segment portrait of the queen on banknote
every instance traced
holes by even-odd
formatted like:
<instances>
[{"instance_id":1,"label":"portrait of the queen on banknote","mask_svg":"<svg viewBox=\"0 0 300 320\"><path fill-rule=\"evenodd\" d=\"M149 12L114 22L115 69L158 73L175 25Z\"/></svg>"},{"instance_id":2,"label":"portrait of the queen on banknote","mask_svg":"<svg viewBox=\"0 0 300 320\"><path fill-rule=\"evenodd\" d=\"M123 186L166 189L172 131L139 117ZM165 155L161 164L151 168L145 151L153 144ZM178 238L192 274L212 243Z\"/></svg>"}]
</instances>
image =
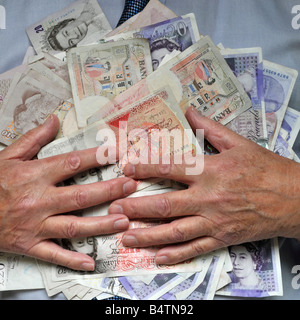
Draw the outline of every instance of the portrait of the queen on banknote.
<instances>
[{"instance_id":1,"label":"portrait of the queen on banknote","mask_svg":"<svg viewBox=\"0 0 300 320\"><path fill-rule=\"evenodd\" d=\"M61 245L66 249L86 254L90 256L95 260L96 260L97 254L97 249L98 243L95 237L86 237L86 238L66 239L61 239Z\"/></svg>"},{"instance_id":2,"label":"portrait of the queen on banknote","mask_svg":"<svg viewBox=\"0 0 300 320\"><path fill-rule=\"evenodd\" d=\"M36 127L44 122L47 117L53 110L56 105L61 103L61 100L45 92L37 92L26 98L23 98L24 102L15 107L13 118L14 120L14 125L17 132L23 134L28 131ZM43 108L39 107L43 104ZM26 96L27 91L23 96Z\"/></svg>"},{"instance_id":3,"label":"portrait of the queen on banknote","mask_svg":"<svg viewBox=\"0 0 300 320\"><path fill-rule=\"evenodd\" d=\"M55 51L64 51L70 48L75 46L86 37L90 25L97 22L97 17L92 9L91 5L87 2L84 7L80 15L76 18L72 18L66 19L61 21L49 30L49 34L46 40Z\"/></svg>"},{"instance_id":4,"label":"portrait of the queen on banknote","mask_svg":"<svg viewBox=\"0 0 300 320\"><path fill-rule=\"evenodd\" d=\"M111 29L110 25L96 0L79 0L53 16L50 16L30 27L27 30L28 35L34 45L35 50L39 53L42 51L44 52L48 52L55 55L57 53L66 51L69 49L78 45L85 45L93 43L103 38Z\"/></svg>"},{"instance_id":5,"label":"portrait of the queen on banknote","mask_svg":"<svg viewBox=\"0 0 300 320\"><path fill-rule=\"evenodd\" d=\"M276 292L281 291L279 283L280 283L280 267L278 270L277 259L277 252L276 243L272 242L272 240L262 240L264 241L250 242L231 246L228 248L232 264L232 272L229 273L232 282L221 290L220 294L226 295L250 297L263 297L272 295Z\"/></svg>"},{"instance_id":6,"label":"portrait of the queen on banknote","mask_svg":"<svg viewBox=\"0 0 300 320\"><path fill-rule=\"evenodd\" d=\"M166 54L169 54L175 50L180 51L182 51L179 44L174 41L173 41L169 39L163 38L152 42L150 46L150 49L152 58L153 70L155 70L158 68Z\"/></svg>"}]
</instances>

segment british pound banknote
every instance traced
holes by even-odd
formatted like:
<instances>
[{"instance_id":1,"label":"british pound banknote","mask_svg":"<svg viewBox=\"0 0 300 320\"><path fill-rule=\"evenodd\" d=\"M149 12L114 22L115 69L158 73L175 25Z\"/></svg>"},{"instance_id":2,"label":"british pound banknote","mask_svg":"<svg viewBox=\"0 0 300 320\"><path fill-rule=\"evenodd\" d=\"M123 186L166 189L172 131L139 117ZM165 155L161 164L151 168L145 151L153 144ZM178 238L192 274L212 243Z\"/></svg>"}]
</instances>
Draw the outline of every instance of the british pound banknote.
<instances>
[{"instance_id":1,"label":"british pound banknote","mask_svg":"<svg viewBox=\"0 0 300 320\"><path fill-rule=\"evenodd\" d=\"M175 50L182 52L200 39L200 36L194 14L191 13L186 15L163 21L156 24L150 25L143 27L138 30L133 30L110 37L105 38L106 41L116 41L124 39L139 38L146 38L149 42L153 66L153 70L156 70L165 56Z\"/></svg>"},{"instance_id":2,"label":"british pound banknote","mask_svg":"<svg viewBox=\"0 0 300 320\"><path fill-rule=\"evenodd\" d=\"M282 156L296 161L296 154L293 149L293 146L299 133L300 127L300 112L290 107L288 107L285 114L284 118L282 122L280 130L278 134L274 148L274 152Z\"/></svg>"},{"instance_id":3,"label":"british pound banknote","mask_svg":"<svg viewBox=\"0 0 300 320\"><path fill-rule=\"evenodd\" d=\"M284 138L279 134L278 134L276 142L274 147L273 152L283 157L293 160L295 155L295 153L292 148Z\"/></svg>"},{"instance_id":4,"label":"british pound banknote","mask_svg":"<svg viewBox=\"0 0 300 320\"><path fill-rule=\"evenodd\" d=\"M181 109L184 114L189 106L194 106L203 115L223 124L226 124L251 107L251 101L244 89L235 76L222 56L217 48L207 35L184 51L174 57L148 76L144 81L139 83L130 89L130 95L126 92L122 95L118 96L114 103L109 103L100 109L88 119L88 123L92 123L105 117L126 105L123 101L134 98L138 99L162 86L166 83L170 86Z\"/></svg>"},{"instance_id":5,"label":"british pound banknote","mask_svg":"<svg viewBox=\"0 0 300 320\"><path fill-rule=\"evenodd\" d=\"M0 79L0 110L1 110L4 100L7 94L10 87L11 83L12 80L8 78L9 79Z\"/></svg>"},{"instance_id":6,"label":"british pound banknote","mask_svg":"<svg viewBox=\"0 0 300 320\"><path fill-rule=\"evenodd\" d=\"M267 135L266 124L265 109L263 93L263 65L262 52L261 48L243 48L241 49L225 49L221 50L221 53L250 98L252 103L252 105L250 109L243 113L227 124L227 127L250 140L264 145L267 141Z\"/></svg>"},{"instance_id":7,"label":"british pound banknote","mask_svg":"<svg viewBox=\"0 0 300 320\"><path fill-rule=\"evenodd\" d=\"M286 140L290 147L293 147L300 129L300 112L294 109L295 108L288 107L284 116L279 133L279 134L282 138Z\"/></svg>"},{"instance_id":8,"label":"british pound banknote","mask_svg":"<svg viewBox=\"0 0 300 320\"><path fill-rule=\"evenodd\" d=\"M15 77L16 73L24 73L28 68L28 59L35 55L34 51L32 47L29 47L26 52L24 57L22 65L20 65L16 67L1 74L0 75L0 113L2 107L4 103L4 100L8 94L9 97L9 90L13 92L13 87L11 86L13 78Z\"/></svg>"},{"instance_id":9,"label":"british pound banknote","mask_svg":"<svg viewBox=\"0 0 300 320\"><path fill-rule=\"evenodd\" d=\"M298 76L298 71L266 60L264 60L263 63L264 94L266 118L269 149L272 150L274 149L278 134L280 130L283 119L287 109L288 105L296 80Z\"/></svg>"},{"instance_id":10,"label":"british pound banknote","mask_svg":"<svg viewBox=\"0 0 300 320\"><path fill-rule=\"evenodd\" d=\"M127 31L140 29L140 28L158 23L162 21L169 20L178 16L170 9L166 6L162 4L159 0L150 0L146 6L142 11L135 15L107 34L105 38L113 36L120 33L126 33Z\"/></svg>"},{"instance_id":11,"label":"british pound banknote","mask_svg":"<svg viewBox=\"0 0 300 320\"><path fill-rule=\"evenodd\" d=\"M147 84L146 79L143 79L133 86L129 88L125 91L116 96L115 98L108 102L93 114L87 119L87 124L89 125L96 122L100 121L124 108L133 103L137 102L141 99L150 94L150 90Z\"/></svg>"},{"instance_id":12,"label":"british pound banknote","mask_svg":"<svg viewBox=\"0 0 300 320\"><path fill-rule=\"evenodd\" d=\"M206 266L205 272L200 272L196 273L194 278L192 282L188 284L188 279L184 281L164 295L159 299L164 300L213 300L216 290L217 290L221 274L224 264L226 253L225 251L221 252L216 252L212 253L209 262L209 266Z\"/></svg>"},{"instance_id":13,"label":"british pound banknote","mask_svg":"<svg viewBox=\"0 0 300 320\"><path fill-rule=\"evenodd\" d=\"M130 39L128 40L81 47L72 49L68 52L67 57L68 65L72 87L73 97L76 110L78 126L83 127L87 125L86 119L113 98L149 75L152 71L152 65L148 40L143 39Z\"/></svg>"},{"instance_id":14,"label":"british pound banknote","mask_svg":"<svg viewBox=\"0 0 300 320\"><path fill-rule=\"evenodd\" d=\"M255 242L245 243L240 245L232 246L228 248L233 267L232 272L229 273L231 278L231 283L218 291L217 294L244 297L266 297L274 295L282 295L282 290L281 267L279 257L279 253L278 238L265 240ZM248 270L246 273L246 267L248 264Z\"/></svg>"},{"instance_id":15,"label":"british pound banknote","mask_svg":"<svg viewBox=\"0 0 300 320\"><path fill-rule=\"evenodd\" d=\"M17 255L12 253L8 253L0 252L0 291L26 290L31 289L39 289L44 288L44 284L35 259L21 255Z\"/></svg>"},{"instance_id":16,"label":"british pound banknote","mask_svg":"<svg viewBox=\"0 0 300 320\"><path fill-rule=\"evenodd\" d=\"M59 59L53 56L48 53L44 53L35 55L28 58L28 67L40 73L49 79L67 90L71 91L70 81L68 67L66 62Z\"/></svg>"},{"instance_id":17,"label":"british pound banknote","mask_svg":"<svg viewBox=\"0 0 300 320\"><path fill-rule=\"evenodd\" d=\"M11 92L13 91L13 87L11 85L13 80L17 73L22 73L26 71L27 67L27 65L21 65L8 71L0 75L0 113L5 100L10 95L9 92L10 90Z\"/></svg>"},{"instance_id":18,"label":"british pound banknote","mask_svg":"<svg viewBox=\"0 0 300 320\"><path fill-rule=\"evenodd\" d=\"M95 271L88 273L76 272L61 266L52 266L52 280L69 280L79 278L97 278L136 275L147 275L152 273L154 274L186 272L191 273L202 270L203 266L203 258L198 257L179 264L170 266L164 265L157 265L154 258L158 248L124 248L121 242L123 233L106 236L102 236L94 237L89 240L90 249L95 251ZM148 228L158 224L154 222L136 221L132 221L129 228ZM76 248L76 239L68 241L64 241L64 246L67 248ZM82 243L82 239L78 240Z\"/></svg>"},{"instance_id":19,"label":"british pound banknote","mask_svg":"<svg viewBox=\"0 0 300 320\"><path fill-rule=\"evenodd\" d=\"M192 278L193 279L200 278L206 274L207 270L212 258L211 256L203 256L203 265L202 270L196 273L178 273L158 274L154 276L149 283L145 283L142 279L133 276L119 277L119 280L129 294L131 299L146 300L160 300L162 296L166 295L168 293L173 292L175 287L180 287L183 282L188 281Z\"/></svg>"},{"instance_id":20,"label":"british pound banknote","mask_svg":"<svg viewBox=\"0 0 300 320\"><path fill-rule=\"evenodd\" d=\"M97 0L78 0L66 8L56 13L45 18L26 29L29 38L34 48L37 53L47 52L62 59L65 57L65 51L73 47L80 45L85 45L93 43L98 40L103 38L106 34L112 30L108 21L98 3Z\"/></svg>"},{"instance_id":21,"label":"british pound banknote","mask_svg":"<svg viewBox=\"0 0 300 320\"><path fill-rule=\"evenodd\" d=\"M29 130L34 128L43 123L50 114L61 104L71 98L71 91L61 87L41 74L33 70L30 70L24 74L16 74L11 84L11 94L7 98L2 108L0 118L0 142L6 145L9 145L18 139L22 135Z\"/></svg>"},{"instance_id":22,"label":"british pound banknote","mask_svg":"<svg viewBox=\"0 0 300 320\"><path fill-rule=\"evenodd\" d=\"M145 284L142 280L133 276L121 277L120 276L119 280L129 294L131 299L140 300L157 300L163 295L168 292L173 288L178 285L186 279L191 277L193 274L187 272L185 273L178 273L160 274L156 274L153 280L149 284Z\"/></svg>"},{"instance_id":23,"label":"british pound banknote","mask_svg":"<svg viewBox=\"0 0 300 320\"><path fill-rule=\"evenodd\" d=\"M209 36L205 36L196 43L185 50L166 63L147 78L147 84L153 90L158 83L167 82L176 94L176 98L179 103L184 114L189 106L193 106L203 115L223 124L226 124L251 107L251 101L241 84L238 81L215 45L211 40Z\"/></svg>"},{"instance_id":24,"label":"british pound banknote","mask_svg":"<svg viewBox=\"0 0 300 320\"><path fill-rule=\"evenodd\" d=\"M108 164L111 160L103 154L108 148L113 148L112 152L115 158L116 151L117 147L120 160L117 164L112 164L103 169L103 175L109 179L123 176L122 169L129 161L148 161L149 158L154 159L170 154L179 155L185 153L191 154L200 149L189 125L178 105L171 90L167 87L163 87L158 91L154 92L142 99L124 108L108 117L71 134L62 138L56 140L41 149L38 155L39 158L44 158L72 151L98 147L97 158L99 164ZM168 132L174 129L179 129L181 141L173 141L169 142ZM155 132L163 132L167 135L157 136L161 141L155 139ZM150 183L142 182L137 186L141 188L146 186Z\"/></svg>"}]
</instances>

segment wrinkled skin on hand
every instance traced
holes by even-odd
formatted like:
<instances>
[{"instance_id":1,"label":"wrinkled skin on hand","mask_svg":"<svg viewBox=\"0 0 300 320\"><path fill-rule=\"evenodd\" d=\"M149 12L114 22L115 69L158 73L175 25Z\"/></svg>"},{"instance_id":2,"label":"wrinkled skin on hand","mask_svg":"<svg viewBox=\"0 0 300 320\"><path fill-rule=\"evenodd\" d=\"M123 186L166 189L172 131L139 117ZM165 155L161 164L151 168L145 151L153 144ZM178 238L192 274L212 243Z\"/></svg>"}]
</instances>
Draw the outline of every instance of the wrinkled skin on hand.
<instances>
[{"instance_id":1,"label":"wrinkled skin on hand","mask_svg":"<svg viewBox=\"0 0 300 320\"><path fill-rule=\"evenodd\" d=\"M129 177L141 179L152 177L158 177L176 180L188 184L188 189L153 196L118 200L113 202L109 209L109 213L113 214L120 213L127 215L129 219L152 218L164 219L172 217L172 221L147 229L136 229L126 231L123 237L123 245L131 247L146 247L154 245L163 246L156 254L156 262L163 264L174 264L207 252L230 245L265 239L280 236L300 239L300 165L292 161L279 156L238 135L222 125L201 116L194 108L190 108L185 115L193 129L204 129L205 137L220 153L204 157L204 169L202 173L197 175L185 175L185 164L177 165L173 163L169 165L126 165L124 172Z\"/></svg>"},{"instance_id":2,"label":"wrinkled skin on hand","mask_svg":"<svg viewBox=\"0 0 300 320\"><path fill-rule=\"evenodd\" d=\"M54 243L51 239L60 238L80 238L123 231L128 228L129 222L127 217L119 214L105 217L80 217L70 214L64 214L90 207L102 203L123 197L135 191L137 185L131 178L122 178L85 185L76 185L64 187L57 187L58 183L80 172L99 166L96 160L96 149L91 149L69 153L41 160L33 159L41 148L55 138L59 125L58 119L51 115L45 124L30 131L13 144L0 152L0 251L17 253L30 256L74 269L90 271L94 269L95 263L91 257L79 252L66 250Z\"/></svg>"}]
</instances>

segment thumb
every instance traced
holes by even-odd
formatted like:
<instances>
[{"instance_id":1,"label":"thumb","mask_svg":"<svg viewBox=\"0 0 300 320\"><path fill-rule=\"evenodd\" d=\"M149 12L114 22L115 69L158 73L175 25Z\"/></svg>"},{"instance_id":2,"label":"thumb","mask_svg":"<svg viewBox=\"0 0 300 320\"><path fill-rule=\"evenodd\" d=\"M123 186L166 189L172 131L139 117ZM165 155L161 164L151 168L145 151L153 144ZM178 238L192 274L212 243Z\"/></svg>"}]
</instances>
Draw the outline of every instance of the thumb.
<instances>
[{"instance_id":1,"label":"thumb","mask_svg":"<svg viewBox=\"0 0 300 320\"><path fill-rule=\"evenodd\" d=\"M200 129L204 129L204 136L210 143L212 145L220 152L230 149L238 145L245 144L245 142L249 142L247 139L239 135L233 131L223 125L222 124L203 116L193 107L189 107L185 114L187 119L191 126L193 130Z\"/></svg>"},{"instance_id":2,"label":"thumb","mask_svg":"<svg viewBox=\"0 0 300 320\"><path fill-rule=\"evenodd\" d=\"M41 148L53 140L57 134L59 127L59 121L56 116L51 114L47 119L44 124L37 127L29 131L21 137L15 142L10 146L6 148L2 151L1 158L8 159L12 159L29 160L33 158L37 154Z\"/></svg>"}]
</instances>

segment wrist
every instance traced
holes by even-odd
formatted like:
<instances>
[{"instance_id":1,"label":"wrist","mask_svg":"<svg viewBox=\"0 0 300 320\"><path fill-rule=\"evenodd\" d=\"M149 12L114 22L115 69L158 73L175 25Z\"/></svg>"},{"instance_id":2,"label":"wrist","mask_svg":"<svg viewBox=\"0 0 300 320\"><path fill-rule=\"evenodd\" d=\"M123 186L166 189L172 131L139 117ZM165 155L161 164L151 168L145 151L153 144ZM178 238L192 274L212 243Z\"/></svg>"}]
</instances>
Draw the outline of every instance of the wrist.
<instances>
[{"instance_id":1,"label":"wrist","mask_svg":"<svg viewBox=\"0 0 300 320\"><path fill-rule=\"evenodd\" d=\"M285 237L291 238L295 238L300 240L300 182L300 163L292 162L289 169L286 182L287 186L286 199L286 208L285 212L289 221L289 227L285 232Z\"/></svg>"}]
</instances>

